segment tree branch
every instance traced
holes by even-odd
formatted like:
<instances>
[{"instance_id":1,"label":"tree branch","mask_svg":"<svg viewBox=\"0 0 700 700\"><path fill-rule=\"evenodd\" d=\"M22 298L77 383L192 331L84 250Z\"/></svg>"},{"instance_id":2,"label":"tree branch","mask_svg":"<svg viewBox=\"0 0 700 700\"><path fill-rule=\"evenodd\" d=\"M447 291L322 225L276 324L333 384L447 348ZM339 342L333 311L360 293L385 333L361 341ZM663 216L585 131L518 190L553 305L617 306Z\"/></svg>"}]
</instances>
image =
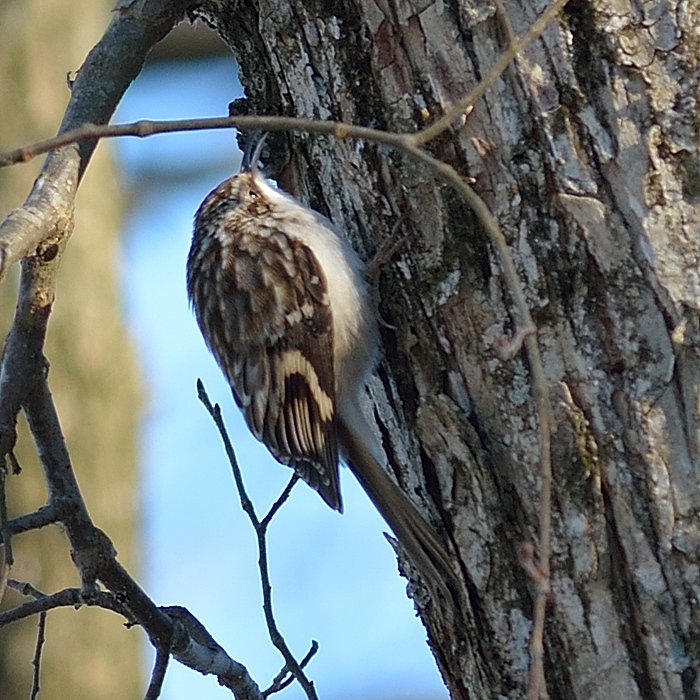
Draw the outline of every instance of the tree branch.
<instances>
[{"instance_id":1,"label":"tree branch","mask_svg":"<svg viewBox=\"0 0 700 700\"><path fill-rule=\"evenodd\" d=\"M110 610L121 615L126 615L126 608L112 594L100 591L90 598L84 598L82 590L77 588L69 588L50 595L43 594L27 584L11 580L8 586L26 595L30 595L36 599L0 613L0 627L4 626L28 617L60 607L78 607L84 605L95 606Z\"/></svg>"},{"instance_id":2,"label":"tree branch","mask_svg":"<svg viewBox=\"0 0 700 700\"><path fill-rule=\"evenodd\" d=\"M160 609L177 623L170 650L176 659L189 667L204 673L213 673L218 676L219 683L234 691L238 700L262 700L262 695L257 685L253 682L244 666L232 660L198 620L186 608L179 606L168 606Z\"/></svg>"},{"instance_id":3,"label":"tree branch","mask_svg":"<svg viewBox=\"0 0 700 700\"><path fill-rule=\"evenodd\" d=\"M233 446L228 435L218 404L212 405L200 378L197 383L198 397L212 418L218 430L230 463L243 510L248 516L256 533L259 556L259 568L263 598L263 609L270 638L274 646L279 650L285 661L286 667L297 680L310 700L318 700L314 686L303 671L303 667L295 658L276 624L272 604L272 590L267 559L267 529L272 517L287 499L298 479L294 474L280 496L271 508L267 516L261 521L256 514L254 506L246 491Z\"/></svg>"},{"instance_id":4,"label":"tree branch","mask_svg":"<svg viewBox=\"0 0 700 700\"><path fill-rule=\"evenodd\" d=\"M197 3L192 0L146 0L132 3L127 8L115 12L113 19L103 36L87 57L73 82L71 97L58 134L73 130L85 123L106 124L111 118L124 92L139 73L150 49L172 29L185 15L186 10ZM96 145L96 139L81 141L79 149L68 147L49 156L23 206L10 214L0 227L0 279L8 267L35 250L44 238L54 216L71 209L76 190Z\"/></svg>"},{"instance_id":5,"label":"tree branch","mask_svg":"<svg viewBox=\"0 0 700 700\"><path fill-rule=\"evenodd\" d=\"M2 538L2 554L0 558L0 603L2 602L8 582L10 570L14 562L12 546L12 534L8 525L8 519L6 493L6 485L7 473L6 460L0 461L0 535Z\"/></svg>"},{"instance_id":6,"label":"tree branch","mask_svg":"<svg viewBox=\"0 0 700 700\"><path fill-rule=\"evenodd\" d=\"M16 439L16 423L22 400L33 383L45 373L46 365L42 354L50 312L54 299L54 282L62 246L72 230L73 221L71 209L60 217L55 214L46 241L34 256L23 259L17 307L13 325L5 343L0 370L0 458L3 462L13 451Z\"/></svg>"},{"instance_id":7,"label":"tree branch","mask_svg":"<svg viewBox=\"0 0 700 700\"><path fill-rule=\"evenodd\" d=\"M32 686L30 696L30 700L35 700L39 694L40 688L40 676L42 652L44 646L46 635L46 626L47 612L41 612L39 618L34 658L32 664L34 669L33 674Z\"/></svg>"},{"instance_id":8,"label":"tree branch","mask_svg":"<svg viewBox=\"0 0 700 700\"><path fill-rule=\"evenodd\" d=\"M280 672L275 678L269 688L263 691L263 696L266 698L275 693L279 692L287 687L295 680L294 676L285 665ZM305 668L313 656L317 653L319 646L317 641L313 640L309 650L306 655L299 664L301 668Z\"/></svg>"},{"instance_id":9,"label":"tree branch","mask_svg":"<svg viewBox=\"0 0 700 700\"><path fill-rule=\"evenodd\" d=\"M57 522L58 518L54 508L51 506L44 506L33 512L8 520L7 529L10 534L14 535L36 529L40 529L46 526Z\"/></svg>"},{"instance_id":10,"label":"tree branch","mask_svg":"<svg viewBox=\"0 0 700 700\"><path fill-rule=\"evenodd\" d=\"M143 627L156 648L172 648L173 654L179 661L203 673L213 673L242 699L258 700L262 697L258 688L243 666L230 658L220 646L216 645L216 653L192 637L182 624L167 614L167 610L159 609L119 563L112 544L108 537L92 523L75 478L54 405L45 378L41 377L29 391L23 405L46 477L50 504L56 509L70 542L72 558L81 574L83 582L81 595L91 597L96 594L96 582L100 580L125 607L130 617Z\"/></svg>"},{"instance_id":11,"label":"tree branch","mask_svg":"<svg viewBox=\"0 0 700 700\"><path fill-rule=\"evenodd\" d=\"M170 657L170 650L165 650L158 648L156 650L156 657L148 688L144 696L144 700L157 700L161 693Z\"/></svg>"}]
</instances>

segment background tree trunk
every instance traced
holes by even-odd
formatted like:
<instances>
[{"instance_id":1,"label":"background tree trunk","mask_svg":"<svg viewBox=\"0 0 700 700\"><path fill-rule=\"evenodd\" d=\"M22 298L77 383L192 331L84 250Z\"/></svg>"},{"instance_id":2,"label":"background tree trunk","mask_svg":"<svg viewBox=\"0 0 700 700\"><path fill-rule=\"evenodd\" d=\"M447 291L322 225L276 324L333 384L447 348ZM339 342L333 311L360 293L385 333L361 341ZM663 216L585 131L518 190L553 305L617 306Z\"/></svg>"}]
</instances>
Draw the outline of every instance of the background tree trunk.
<instances>
[{"instance_id":1,"label":"background tree trunk","mask_svg":"<svg viewBox=\"0 0 700 700\"><path fill-rule=\"evenodd\" d=\"M554 410L553 602L547 623L546 670L550 695L556 698L700 698L700 472L699 461L700 158L698 153L699 13L697 2L571 0L561 17L510 66L466 121L430 145L433 153L476 181L474 188L491 208L506 235L535 319ZM520 543L537 538L540 476L537 434L528 367L522 354L509 363L499 360L496 345L513 331L513 308L497 258L469 207L409 158L371 144L300 135L291 139L293 156L281 180L331 217L368 259L397 224L408 240L380 279L382 317L394 328L381 328L385 356L372 387L377 422L394 474L453 546L455 569L464 580L464 604L452 608L415 598L444 677L454 698L522 697L526 683L532 610L532 588L517 559ZM505 18L489 3L269 0L244 3L209 0L202 11L236 53L252 111L341 120L408 133L434 121L481 80L507 46L506 18L520 36L547 5L504 0Z\"/></svg>"},{"instance_id":2,"label":"background tree trunk","mask_svg":"<svg viewBox=\"0 0 700 700\"><path fill-rule=\"evenodd\" d=\"M77 475L95 521L114 541L121 561L135 574L137 567L136 435L141 395L132 350L123 325L117 287L118 235L122 212L120 189L107 142L101 145L77 196L75 230L64 257L47 342L47 355L51 361L51 384ZM0 124L0 151L54 133L70 96L65 74L78 68L108 22L113 2L85 2L28 0L21 3L0 3ZM41 667L41 698L140 698L143 684L139 632L125 633L121 617L99 608L53 610L48 616L46 644ZM47 593L80 584L64 535L56 528L46 528L13 538L16 563L10 576L31 582ZM7 626L0 635L0 696L5 700L30 697L37 617ZM45 504L45 482L23 419L16 453L23 473L8 480L10 516L19 515ZM0 171L0 220L23 201L42 162L39 158L34 164ZM0 330L4 337L13 319L17 273L14 269L0 291ZM26 600L9 589L4 606L16 605Z\"/></svg>"}]
</instances>

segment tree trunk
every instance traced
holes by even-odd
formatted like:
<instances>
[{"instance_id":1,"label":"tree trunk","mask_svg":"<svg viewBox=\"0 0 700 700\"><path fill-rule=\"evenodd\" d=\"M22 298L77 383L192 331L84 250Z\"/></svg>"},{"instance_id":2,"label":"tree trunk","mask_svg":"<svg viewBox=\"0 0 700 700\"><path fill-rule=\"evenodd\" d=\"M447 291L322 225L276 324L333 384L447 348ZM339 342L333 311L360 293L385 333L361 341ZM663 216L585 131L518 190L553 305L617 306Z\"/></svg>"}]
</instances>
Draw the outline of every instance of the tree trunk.
<instances>
[{"instance_id":1,"label":"tree trunk","mask_svg":"<svg viewBox=\"0 0 700 700\"><path fill-rule=\"evenodd\" d=\"M47 354L51 362L51 384L77 475L96 524L109 533L125 566L135 574L137 567L136 435L140 401L139 382L120 310L116 272L119 255L117 238L122 212L120 189L107 143L102 143L77 196L75 229L61 265L55 306L48 332ZM65 75L77 69L107 22L113 2L84 3L30 0L20 3L0 3L0 124L0 151L55 133L70 94ZM49 612L41 669L41 699L71 698L75 700L118 697L129 700L141 697L143 683L140 656L142 636L137 632L124 633L122 617L95 607L75 611L70 608ZM15 563L10 576L30 582L46 593L81 584L64 534L54 526L13 538ZM0 634L0 696L5 700L29 698L38 618L32 617L4 628ZM46 502L46 487L30 435L21 429L16 451L23 472L7 481L10 516L30 512ZM39 158L35 163L0 170L0 219L21 204L42 162ZM9 278L0 293L0 337L4 338L12 319L17 292ZM11 607L27 600L9 589L3 605Z\"/></svg>"},{"instance_id":2,"label":"tree trunk","mask_svg":"<svg viewBox=\"0 0 700 700\"><path fill-rule=\"evenodd\" d=\"M571 0L561 16L513 62L466 120L429 145L434 154L468 176L497 219L509 243L535 321L555 416L552 579L553 599L547 620L545 671L553 698L700 698L700 471L699 462L700 156L698 152L699 10L695 2L639 3ZM522 697L526 689L533 586L517 561L520 544L538 537L540 459L528 364L522 353L506 363L497 356L498 342L514 332L513 305L496 255L470 208L423 166L385 147L354 141L297 134L283 181L334 220L368 259L396 227L408 238L380 278L384 357L371 388L377 423L394 474L452 546L455 568L464 582L461 604L414 596L438 663L454 698ZM203 11L236 53L252 111L339 120L402 132L414 131L437 119L481 80L508 46L507 24L490 3L270 0L242 3L210 0ZM504 0L505 15L517 36L525 32L546 5Z\"/></svg>"}]
</instances>

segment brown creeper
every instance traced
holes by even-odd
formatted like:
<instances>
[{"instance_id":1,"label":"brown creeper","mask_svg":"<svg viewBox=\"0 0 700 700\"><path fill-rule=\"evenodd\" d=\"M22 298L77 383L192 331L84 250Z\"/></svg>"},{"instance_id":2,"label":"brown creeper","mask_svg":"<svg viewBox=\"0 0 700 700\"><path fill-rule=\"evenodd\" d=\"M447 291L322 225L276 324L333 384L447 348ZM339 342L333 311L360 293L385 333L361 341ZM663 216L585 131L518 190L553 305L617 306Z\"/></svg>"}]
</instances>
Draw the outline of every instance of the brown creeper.
<instances>
[{"instance_id":1,"label":"brown creeper","mask_svg":"<svg viewBox=\"0 0 700 700\"><path fill-rule=\"evenodd\" d=\"M291 466L332 508L342 512L338 470L339 457L345 460L424 576L434 578L444 591L443 577L452 575L448 557L429 525L381 466L382 456L360 406L360 397L375 361L378 339L375 315L370 306L360 260L347 243L340 238L330 221L268 184L256 167L264 137L250 158L245 157L241 172L220 184L206 197L195 216L194 234L187 264L188 294L203 336L229 383L251 431L281 463Z\"/></svg>"}]
</instances>

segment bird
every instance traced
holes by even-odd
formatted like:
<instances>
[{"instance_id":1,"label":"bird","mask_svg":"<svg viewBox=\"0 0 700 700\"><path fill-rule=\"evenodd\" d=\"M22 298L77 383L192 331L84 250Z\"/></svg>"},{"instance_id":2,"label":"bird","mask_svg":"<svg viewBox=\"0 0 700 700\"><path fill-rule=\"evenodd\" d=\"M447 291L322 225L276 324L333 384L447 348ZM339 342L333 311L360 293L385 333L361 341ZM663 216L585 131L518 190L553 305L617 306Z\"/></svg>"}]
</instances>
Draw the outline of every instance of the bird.
<instances>
[{"instance_id":1,"label":"bird","mask_svg":"<svg viewBox=\"0 0 700 700\"><path fill-rule=\"evenodd\" d=\"M249 429L279 462L290 467L335 511L344 511L338 474L341 460L348 465L424 579L445 594L445 580L455 581L448 554L430 524L384 469L384 456L361 407L366 385L377 362L379 347L377 313L372 307L362 261L329 219L267 182L258 165L266 133L244 155L240 172L222 182L207 195L195 214L193 236L187 262L187 293L204 340L225 376Z\"/></svg>"}]
</instances>

